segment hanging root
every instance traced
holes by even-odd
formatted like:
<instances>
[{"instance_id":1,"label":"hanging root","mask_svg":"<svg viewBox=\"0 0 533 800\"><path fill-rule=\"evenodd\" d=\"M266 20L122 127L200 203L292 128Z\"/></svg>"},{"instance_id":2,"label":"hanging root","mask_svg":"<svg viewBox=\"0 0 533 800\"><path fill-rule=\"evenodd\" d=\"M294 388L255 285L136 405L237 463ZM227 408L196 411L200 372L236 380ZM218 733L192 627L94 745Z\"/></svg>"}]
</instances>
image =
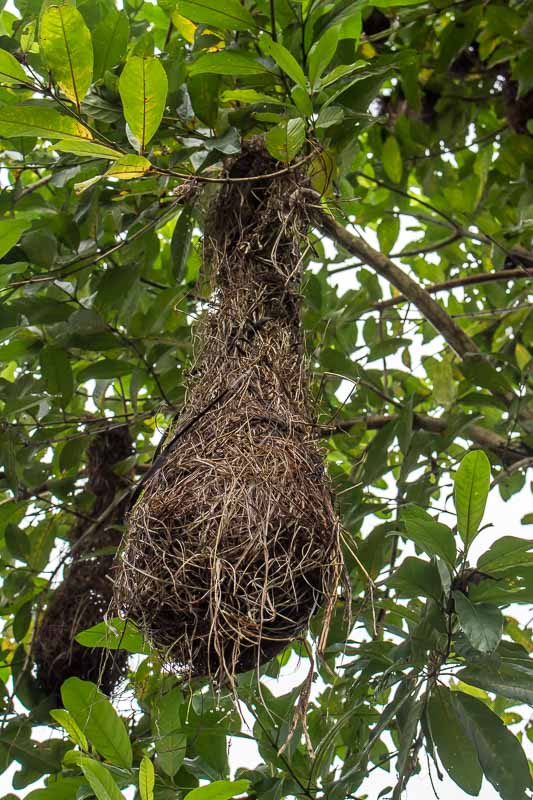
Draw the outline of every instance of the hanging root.
<instances>
[{"instance_id":1,"label":"hanging root","mask_svg":"<svg viewBox=\"0 0 533 800\"><path fill-rule=\"evenodd\" d=\"M121 537L120 527L123 523L128 500L116 501L124 491L124 481L113 472L113 466L133 453L129 430L124 426L96 434L87 450L88 489L96 496L90 513L93 519L103 518L101 525L81 520L72 531L73 559L60 586L52 592L35 629L32 644L32 651L40 683L48 693L57 695L64 680L73 676L98 683L104 692L111 693L125 672L128 655L126 651L104 651L99 648L87 648L74 641L78 633L103 621L114 593L110 576L114 554L108 550L117 547Z\"/></svg>"},{"instance_id":2,"label":"hanging root","mask_svg":"<svg viewBox=\"0 0 533 800\"><path fill-rule=\"evenodd\" d=\"M169 665L188 675L207 675L219 680L256 667L273 657L298 636L321 605L334 599L341 568L339 526L316 437L300 324L300 288L309 219L300 191L307 181L296 171L273 178L225 183L213 206L206 232L204 260L214 267L216 278L212 309L204 315L197 332L196 356L181 417L168 435L166 448L153 467L131 512L116 581L117 607L138 625ZM228 165L229 178L273 173L279 167L255 139Z\"/></svg>"}]
</instances>

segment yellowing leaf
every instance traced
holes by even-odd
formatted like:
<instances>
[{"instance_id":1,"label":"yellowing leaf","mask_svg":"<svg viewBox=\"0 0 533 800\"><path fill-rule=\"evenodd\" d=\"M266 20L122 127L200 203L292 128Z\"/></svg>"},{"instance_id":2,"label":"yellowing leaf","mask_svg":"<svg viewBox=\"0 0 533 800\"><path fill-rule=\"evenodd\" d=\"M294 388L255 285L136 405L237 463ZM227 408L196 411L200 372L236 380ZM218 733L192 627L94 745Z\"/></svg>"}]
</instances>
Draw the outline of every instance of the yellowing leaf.
<instances>
[{"instance_id":1,"label":"yellowing leaf","mask_svg":"<svg viewBox=\"0 0 533 800\"><path fill-rule=\"evenodd\" d=\"M115 161L105 174L108 177L112 177L126 180L140 177L146 173L151 167L150 161L144 157L133 155L125 155Z\"/></svg>"},{"instance_id":2,"label":"yellowing leaf","mask_svg":"<svg viewBox=\"0 0 533 800\"><path fill-rule=\"evenodd\" d=\"M78 109L92 81L93 67L93 50L90 32L80 12L73 6L66 5L58 6L48 6L42 15L40 23L40 45L44 58L53 78L67 97L75 103Z\"/></svg>"},{"instance_id":3,"label":"yellowing leaf","mask_svg":"<svg viewBox=\"0 0 533 800\"><path fill-rule=\"evenodd\" d=\"M172 14L172 22L177 32L189 43L193 43L197 26L190 20L180 14L177 11Z\"/></svg>"},{"instance_id":4,"label":"yellowing leaf","mask_svg":"<svg viewBox=\"0 0 533 800\"><path fill-rule=\"evenodd\" d=\"M16 107L4 105L0 107L0 136L8 138L22 136L29 136L34 137L39 136L51 139L83 139L88 140L92 139L92 134L85 126L72 117L61 114L52 107L48 108L20 105Z\"/></svg>"},{"instance_id":5,"label":"yellowing leaf","mask_svg":"<svg viewBox=\"0 0 533 800\"><path fill-rule=\"evenodd\" d=\"M0 84L18 84L28 82L29 79L21 65L12 54L4 50L0 49Z\"/></svg>"},{"instance_id":6,"label":"yellowing leaf","mask_svg":"<svg viewBox=\"0 0 533 800\"><path fill-rule=\"evenodd\" d=\"M300 118L295 118L281 123L268 131L265 138L266 145L269 152L273 157L281 161L288 162L294 158L303 146L305 139L305 125L304 120Z\"/></svg>"},{"instance_id":7,"label":"yellowing leaf","mask_svg":"<svg viewBox=\"0 0 533 800\"><path fill-rule=\"evenodd\" d=\"M156 132L163 116L168 90L168 81L166 73L158 58L133 56L127 62L119 80L119 91L122 101L125 118L133 134L139 143L140 152L143 152L146 146Z\"/></svg>"},{"instance_id":8,"label":"yellowing leaf","mask_svg":"<svg viewBox=\"0 0 533 800\"><path fill-rule=\"evenodd\" d=\"M152 762L146 755L142 759L139 771L139 788L141 800L153 800L154 796L155 770Z\"/></svg>"}]
</instances>

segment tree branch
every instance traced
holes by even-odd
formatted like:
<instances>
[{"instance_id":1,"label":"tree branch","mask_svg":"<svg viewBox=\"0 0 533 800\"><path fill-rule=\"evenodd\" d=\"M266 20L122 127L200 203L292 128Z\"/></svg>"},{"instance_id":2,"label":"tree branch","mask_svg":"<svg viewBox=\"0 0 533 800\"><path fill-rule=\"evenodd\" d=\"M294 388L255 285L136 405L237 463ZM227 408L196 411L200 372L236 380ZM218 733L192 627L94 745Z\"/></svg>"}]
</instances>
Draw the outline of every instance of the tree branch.
<instances>
[{"instance_id":1,"label":"tree branch","mask_svg":"<svg viewBox=\"0 0 533 800\"><path fill-rule=\"evenodd\" d=\"M465 436L480 446L492 452L500 458L504 464L517 465L513 471L523 466L533 455L533 451L521 443L510 442L505 438L479 425L473 423L467 425L464 430ZM368 430L379 430L389 423L398 420L398 415L376 414L374 415L363 415L339 421L333 428L323 428L325 435L331 435L348 432L355 425L363 423ZM446 433L448 426L448 421L441 418L431 417L425 414L415 413L413 417L414 428L437 433Z\"/></svg>"},{"instance_id":2,"label":"tree branch","mask_svg":"<svg viewBox=\"0 0 533 800\"><path fill-rule=\"evenodd\" d=\"M344 248L347 252L361 259L372 267L416 306L459 356L463 359L474 356L484 356L473 341L450 317L438 304L429 293L381 252L373 248L360 237L351 233L330 214L317 206L315 213L315 220L320 229ZM314 190L305 190L311 196L317 205L321 198Z\"/></svg>"},{"instance_id":3,"label":"tree branch","mask_svg":"<svg viewBox=\"0 0 533 800\"><path fill-rule=\"evenodd\" d=\"M312 189L305 189L304 194L313 200L314 220L319 229L352 255L357 257L373 268L376 272L397 288L401 294L414 304L462 360L490 362L486 354L482 352L476 344L431 296L426 289L421 286L407 274L400 269L390 258L372 247L359 236L351 233L320 205L320 195ZM494 396L499 398L509 407L518 399L513 391L493 391ZM527 408L519 408L518 417L523 420L531 420L533 413Z\"/></svg>"},{"instance_id":4,"label":"tree branch","mask_svg":"<svg viewBox=\"0 0 533 800\"><path fill-rule=\"evenodd\" d=\"M530 277L533 277L533 272L530 273L526 267L501 270L494 272L478 273L462 277L459 277L425 287L425 289L429 294L433 294L442 291L474 284L475 285L489 282L513 280ZM408 301L405 295L402 294L374 304L373 308L377 310L382 310Z\"/></svg>"}]
</instances>

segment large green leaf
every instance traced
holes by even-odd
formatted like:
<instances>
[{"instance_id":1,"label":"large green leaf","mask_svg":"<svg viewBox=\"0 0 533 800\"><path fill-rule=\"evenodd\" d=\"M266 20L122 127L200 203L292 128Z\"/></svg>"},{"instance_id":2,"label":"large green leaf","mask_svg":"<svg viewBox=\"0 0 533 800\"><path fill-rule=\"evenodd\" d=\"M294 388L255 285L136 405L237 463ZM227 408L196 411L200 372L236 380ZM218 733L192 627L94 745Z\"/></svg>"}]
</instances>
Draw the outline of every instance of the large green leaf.
<instances>
[{"instance_id":1,"label":"large green leaf","mask_svg":"<svg viewBox=\"0 0 533 800\"><path fill-rule=\"evenodd\" d=\"M48 346L43 349L40 354L40 358L42 373L47 385L48 390L51 394L61 396L64 406L70 401L74 391L74 382L72 370L68 354L61 348Z\"/></svg>"},{"instance_id":2,"label":"large green leaf","mask_svg":"<svg viewBox=\"0 0 533 800\"><path fill-rule=\"evenodd\" d=\"M400 596L405 597L416 597L421 594L439 600L441 593L440 579L436 566L426 561L410 556L405 559L395 571L389 579L388 584L393 587Z\"/></svg>"},{"instance_id":3,"label":"large green leaf","mask_svg":"<svg viewBox=\"0 0 533 800\"><path fill-rule=\"evenodd\" d=\"M262 63L252 56L244 51L224 50L219 52L209 53L200 56L191 66L189 71L191 75L207 73L238 76L255 75L268 73L267 69Z\"/></svg>"},{"instance_id":4,"label":"large green leaf","mask_svg":"<svg viewBox=\"0 0 533 800\"><path fill-rule=\"evenodd\" d=\"M452 699L454 708L463 728L475 747L484 774L500 795L503 800L525 800L527 789L531 787L531 778L527 759L517 739L505 726L499 717L478 699L461 692L454 692Z\"/></svg>"},{"instance_id":5,"label":"large green leaf","mask_svg":"<svg viewBox=\"0 0 533 800\"><path fill-rule=\"evenodd\" d=\"M306 81L304 73L300 65L291 53L282 45L278 42L274 42L268 34L262 34L259 40L260 48L266 56L270 55L283 72L290 77L293 81L304 89L306 85Z\"/></svg>"},{"instance_id":6,"label":"large green leaf","mask_svg":"<svg viewBox=\"0 0 533 800\"><path fill-rule=\"evenodd\" d=\"M219 781L215 781L206 786L203 786L195 789L185 795L185 800L230 800L236 796L246 792L250 784L248 780L244 780L230 781L223 780Z\"/></svg>"},{"instance_id":7,"label":"large green leaf","mask_svg":"<svg viewBox=\"0 0 533 800\"><path fill-rule=\"evenodd\" d=\"M173 268L173 275L178 283L184 279L188 257L190 252L192 232L193 232L194 222L190 207L184 206L177 220L172 236L170 246L170 252Z\"/></svg>"},{"instance_id":8,"label":"large green leaf","mask_svg":"<svg viewBox=\"0 0 533 800\"><path fill-rule=\"evenodd\" d=\"M54 108L45 108L41 106L21 105L15 107L0 104L0 136L10 138L15 137L38 136L50 139L80 139L85 140L93 138L89 129L72 117L60 113Z\"/></svg>"},{"instance_id":9,"label":"large green leaf","mask_svg":"<svg viewBox=\"0 0 533 800\"><path fill-rule=\"evenodd\" d=\"M81 766L83 773L98 800L124 800L124 796L120 791L111 774L107 768L101 763L83 756L81 760Z\"/></svg>"},{"instance_id":10,"label":"large green leaf","mask_svg":"<svg viewBox=\"0 0 533 800\"><path fill-rule=\"evenodd\" d=\"M186 753L187 739L186 734L182 732L181 727L180 711L183 701L183 695L180 687L175 687L160 698L158 703L155 729L157 733L156 746L158 763L163 772L172 777L178 772L184 760Z\"/></svg>"},{"instance_id":11,"label":"large green leaf","mask_svg":"<svg viewBox=\"0 0 533 800\"><path fill-rule=\"evenodd\" d=\"M117 359L102 359L83 369L77 375L78 382L83 382L92 379L110 379L124 376L131 373L134 368L133 364Z\"/></svg>"},{"instance_id":12,"label":"large green leaf","mask_svg":"<svg viewBox=\"0 0 533 800\"><path fill-rule=\"evenodd\" d=\"M481 689L499 694L510 699L533 705L533 664L526 660L519 662L496 660L492 662L469 666L457 673L457 678L464 682Z\"/></svg>"},{"instance_id":13,"label":"large green leaf","mask_svg":"<svg viewBox=\"0 0 533 800\"><path fill-rule=\"evenodd\" d=\"M183 16L195 22L202 23L226 30L236 30L249 31L257 27L252 14L237 0L224 0L223 4L215 0L180 0L178 7L179 13Z\"/></svg>"},{"instance_id":14,"label":"large green leaf","mask_svg":"<svg viewBox=\"0 0 533 800\"><path fill-rule=\"evenodd\" d=\"M488 551L483 554L478 560L477 566L481 570L490 574L495 574L515 568L523 566L529 566L533 565L533 541L512 536L504 536L493 543Z\"/></svg>"},{"instance_id":15,"label":"large green leaf","mask_svg":"<svg viewBox=\"0 0 533 800\"><path fill-rule=\"evenodd\" d=\"M445 769L453 780L469 795L478 796L481 787L483 774L477 756L477 752L475 747L468 737L461 724L452 700L452 693L447 687L437 686L432 690L428 706L428 712L431 735L435 744L440 759Z\"/></svg>"},{"instance_id":16,"label":"large green leaf","mask_svg":"<svg viewBox=\"0 0 533 800\"><path fill-rule=\"evenodd\" d=\"M64 705L93 746L105 759L118 766L129 768L132 764L132 751L129 737L123 721L118 715L109 701L98 689L96 684L73 677L66 680L61 687L61 694Z\"/></svg>"},{"instance_id":17,"label":"large green leaf","mask_svg":"<svg viewBox=\"0 0 533 800\"><path fill-rule=\"evenodd\" d=\"M496 606L485 603L473 603L461 592L454 592L454 602L460 625L473 647L485 653L492 652L497 646L501 638L504 620L500 611Z\"/></svg>"},{"instance_id":18,"label":"large green leaf","mask_svg":"<svg viewBox=\"0 0 533 800\"><path fill-rule=\"evenodd\" d=\"M31 224L28 220L12 218L7 219L5 218L0 220L0 259L15 246L23 232L29 228Z\"/></svg>"},{"instance_id":19,"label":"large green leaf","mask_svg":"<svg viewBox=\"0 0 533 800\"><path fill-rule=\"evenodd\" d=\"M94 74L95 80L103 77L105 73L121 61L126 54L130 30L128 17L125 11L111 10L109 14L98 24L93 33L94 57Z\"/></svg>"},{"instance_id":20,"label":"large green leaf","mask_svg":"<svg viewBox=\"0 0 533 800\"><path fill-rule=\"evenodd\" d=\"M49 5L41 16L39 29L40 47L53 78L67 97L75 103L78 109L92 81L93 65L93 50L90 32L80 12L73 5Z\"/></svg>"},{"instance_id":21,"label":"large green leaf","mask_svg":"<svg viewBox=\"0 0 533 800\"><path fill-rule=\"evenodd\" d=\"M132 132L139 144L141 154L156 132L161 122L166 104L168 85L167 75L159 59L151 57L132 56L126 63L119 80L119 90L126 120Z\"/></svg>"},{"instance_id":22,"label":"large green leaf","mask_svg":"<svg viewBox=\"0 0 533 800\"><path fill-rule=\"evenodd\" d=\"M318 86L319 80L331 61L336 51L340 32L338 27L334 26L327 29L313 46L310 51L308 57L308 73L311 86L313 90Z\"/></svg>"},{"instance_id":23,"label":"large green leaf","mask_svg":"<svg viewBox=\"0 0 533 800\"><path fill-rule=\"evenodd\" d=\"M145 654L150 655L152 651L139 630L137 630L132 622L123 620L119 618L114 618L97 624L77 634L75 638L78 643L90 648L96 647L105 648L110 650L123 649L131 653Z\"/></svg>"},{"instance_id":24,"label":"large green leaf","mask_svg":"<svg viewBox=\"0 0 533 800\"><path fill-rule=\"evenodd\" d=\"M454 478L454 494L457 517L458 530L467 550L475 537L484 514L490 483L490 463L485 453L481 450L476 450L469 453L463 458Z\"/></svg>"},{"instance_id":25,"label":"large green leaf","mask_svg":"<svg viewBox=\"0 0 533 800\"><path fill-rule=\"evenodd\" d=\"M82 156L86 156L96 158L104 158L114 160L120 159L122 155L120 152L109 147L92 141L80 139L76 140L72 139L65 139L54 144L54 149L60 152L66 152Z\"/></svg>"},{"instance_id":26,"label":"large green leaf","mask_svg":"<svg viewBox=\"0 0 533 800\"><path fill-rule=\"evenodd\" d=\"M31 82L31 80L15 57L6 50L0 49L0 84L18 84Z\"/></svg>"},{"instance_id":27,"label":"large green leaf","mask_svg":"<svg viewBox=\"0 0 533 800\"><path fill-rule=\"evenodd\" d=\"M405 507L402 513L402 519L405 524L406 531L404 535L411 540L426 553L439 556L451 566L455 565L456 548L452 531L445 525L436 520L424 510L416 506Z\"/></svg>"},{"instance_id":28,"label":"large green leaf","mask_svg":"<svg viewBox=\"0 0 533 800\"><path fill-rule=\"evenodd\" d=\"M281 123L270 129L266 135L265 140L268 151L275 158L280 161L287 162L292 161L302 148L305 141L305 124L303 119L299 118L295 118Z\"/></svg>"}]
</instances>

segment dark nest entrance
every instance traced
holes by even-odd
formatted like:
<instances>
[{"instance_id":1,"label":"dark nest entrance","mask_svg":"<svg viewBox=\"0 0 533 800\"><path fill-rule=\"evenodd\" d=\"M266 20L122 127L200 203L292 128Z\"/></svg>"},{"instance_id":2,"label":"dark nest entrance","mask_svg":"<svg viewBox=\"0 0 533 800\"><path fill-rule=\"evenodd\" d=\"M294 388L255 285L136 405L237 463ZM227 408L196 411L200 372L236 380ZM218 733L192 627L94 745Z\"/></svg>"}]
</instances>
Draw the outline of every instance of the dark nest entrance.
<instances>
[{"instance_id":1,"label":"dark nest entrance","mask_svg":"<svg viewBox=\"0 0 533 800\"><path fill-rule=\"evenodd\" d=\"M90 513L93 519L103 518L100 525L83 520L75 526L71 534L73 557L62 584L53 592L39 620L33 637L32 650L39 681L48 694L58 694L64 680L73 676L98 683L105 693L111 693L125 671L128 653L120 650L111 652L83 647L74 640L80 631L102 622L109 608L113 592L111 577L114 556L112 550L119 545L121 537L120 527L123 523L128 503L124 481L113 472L114 465L131 455L132 445L128 428L123 425L95 435L87 451L88 489L96 496Z\"/></svg>"},{"instance_id":2,"label":"dark nest entrance","mask_svg":"<svg viewBox=\"0 0 533 800\"><path fill-rule=\"evenodd\" d=\"M208 675L219 680L256 667L278 653L306 627L312 614L334 597L341 568L338 522L316 437L300 324L300 288L309 221L301 191L306 181L297 171L259 180L240 180L281 170L279 166L255 140L229 165L228 178L211 210L204 255L216 270L213 309L205 314L197 333L197 352L182 414L162 455L157 459L130 514L116 585L116 600L121 611L140 626L167 663L189 675Z\"/></svg>"}]
</instances>

